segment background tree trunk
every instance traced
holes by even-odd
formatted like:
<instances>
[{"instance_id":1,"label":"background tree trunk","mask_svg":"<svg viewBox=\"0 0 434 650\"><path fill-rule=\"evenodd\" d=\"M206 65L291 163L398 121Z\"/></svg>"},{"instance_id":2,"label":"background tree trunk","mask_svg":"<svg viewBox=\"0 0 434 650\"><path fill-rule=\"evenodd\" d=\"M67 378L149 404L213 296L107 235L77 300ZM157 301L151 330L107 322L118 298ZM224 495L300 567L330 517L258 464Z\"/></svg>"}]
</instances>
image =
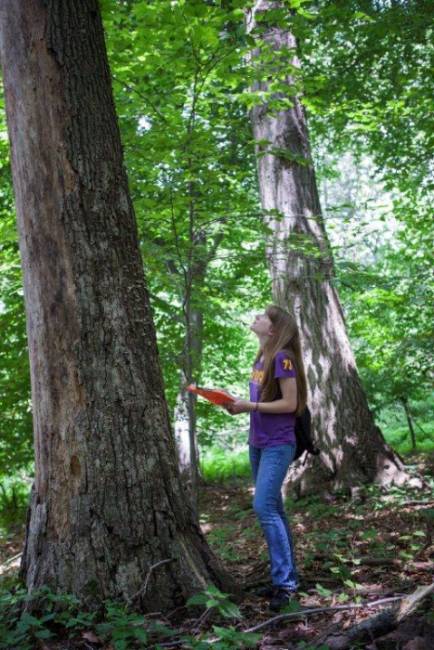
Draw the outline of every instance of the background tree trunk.
<instances>
[{"instance_id":1,"label":"background tree trunk","mask_svg":"<svg viewBox=\"0 0 434 650\"><path fill-rule=\"evenodd\" d=\"M184 339L184 348L181 356L182 364L180 387L175 408L175 436L177 445L180 471L182 480L194 511L198 512L199 460L199 453L197 441L196 396L186 390L186 386L193 382L199 380L200 364L202 353L202 324L203 318L202 313L196 310L192 310L190 305L185 311L185 325L186 331Z\"/></svg>"},{"instance_id":2,"label":"background tree trunk","mask_svg":"<svg viewBox=\"0 0 434 650\"><path fill-rule=\"evenodd\" d=\"M416 449L416 436L413 424L413 420L411 414L408 401L406 398L401 398L401 403L405 412L406 417L411 439L412 449L414 452Z\"/></svg>"},{"instance_id":3,"label":"background tree trunk","mask_svg":"<svg viewBox=\"0 0 434 650\"><path fill-rule=\"evenodd\" d=\"M30 591L41 585L72 592L92 604L102 598L135 595L152 571L142 605L153 609L176 605L211 580L228 589L230 585L210 551L184 502L164 395L154 331L137 240L135 219L129 194L113 100L98 1L51 0L3 1L0 12L0 52L3 67L24 280L31 373L36 465L21 572Z\"/></svg>"},{"instance_id":4,"label":"background tree trunk","mask_svg":"<svg viewBox=\"0 0 434 650\"><path fill-rule=\"evenodd\" d=\"M368 407L346 331L343 312L333 283L333 261L322 218L304 111L299 97L293 97L293 108L271 113L267 104L255 105L250 114L255 141L261 141L256 147L260 193L263 210L277 210L281 217L269 216L266 221L272 232L267 243L267 257L272 279L274 300L283 307L293 309L300 327L309 388L309 405L312 411L314 435L322 451L318 460L310 458L305 466L297 462L289 473L290 481L299 493L317 492L321 483L331 489L349 488L360 482L394 483L400 485L409 478L401 458L386 443ZM292 65L299 67L295 39L290 32L274 25L272 19L262 24L261 40L275 51L287 48L293 51ZM283 7L280 2L257 0L247 15L247 29L249 33L257 27L258 15L272 8ZM251 90L268 91L268 81L258 81ZM253 65L259 53L259 48L250 52ZM288 75L285 81L289 87L294 86L294 80ZM275 98L289 96L289 92L276 94Z\"/></svg>"},{"instance_id":5,"label":"background tree trunk","mask_svg":"<svg viewBox=\"0 0 434 650\"><path fill-rule=\"evenodd\" d=\"M196 396L185 390L186 385L195 382L199 383L201 378L203 351L203 324L204 318L197 292L205 284L209 263L215 256L222 239L222 234L213 237L207 242L205 230L196 227L194 220L194 208L190 213L191 226L190 239L190 250L185 266L186 271L185 276L183 308L183 316L185 331L183 351L180 356L182 369L180 386L175 409L175 432L181 476L192 504L193 510L197 512L198 504L198 492L200 480L199 451L197 437Z\"/></svg>"},{"instance_id":6,"label":"background tree trunk","mask_svg":"<svg viewBox=\"0 0 434 650\"><path fill-rule=\"evenodd\" d=\"M195 289L205 281L208 261L195 250L198 245L204 246L206 242L201 240L197 242L193 234L190 238L190 252L186 265L186 275L184 288L183 315L185 331L183 349L180 356L182 369L181 374L180 388L175 409L175 436L177 444L180 472L185 487L194 511L198 511L198 490L200 473L199 468L199 452L197 438L196 397L193 393L186 391L186 386L194 382L199 382L201 368L203 344L203 314L194 303Z\"/></svg>"}]
</instances>

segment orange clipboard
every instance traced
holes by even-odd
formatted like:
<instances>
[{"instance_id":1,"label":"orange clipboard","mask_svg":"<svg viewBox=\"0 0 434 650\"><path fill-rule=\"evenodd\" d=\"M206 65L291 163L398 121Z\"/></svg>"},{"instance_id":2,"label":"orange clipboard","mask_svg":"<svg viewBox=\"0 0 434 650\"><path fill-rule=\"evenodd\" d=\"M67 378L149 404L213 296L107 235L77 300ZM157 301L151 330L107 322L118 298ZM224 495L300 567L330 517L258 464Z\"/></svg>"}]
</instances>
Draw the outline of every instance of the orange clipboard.
<instances>
[{"instance_id":1,"label":"orange clipboard","mask_svg":"<svg viewBox=\"0 0 434 650\"><path fill-rule=\"evenodd\" d=\"M203 397L214 404L221 406L230 403L235 402L237 398L234 397L227 392L223 389L199 387L194 384L189 384L186 389L191 392L199 395Z\"/></svg>"}]
</instances>

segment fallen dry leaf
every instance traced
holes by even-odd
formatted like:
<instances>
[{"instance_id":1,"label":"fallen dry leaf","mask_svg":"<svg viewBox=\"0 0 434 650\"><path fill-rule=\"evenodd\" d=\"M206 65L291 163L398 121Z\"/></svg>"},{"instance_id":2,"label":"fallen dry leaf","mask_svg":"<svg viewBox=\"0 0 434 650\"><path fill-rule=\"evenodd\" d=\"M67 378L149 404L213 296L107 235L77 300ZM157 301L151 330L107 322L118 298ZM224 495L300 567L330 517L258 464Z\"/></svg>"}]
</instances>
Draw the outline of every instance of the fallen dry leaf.
<instances>
[{"instance_id":1,"label":"fallen dry leaf","mask_svg":"<svg viewBox=\"0 0 434 650\"><path fill-rule=\"evenodd\" d=\"M82 633L82 637L83 639L92 643L98 644L102 644L102 642L100 638L91 631L87 631Z\"/></svg>"}]
</instances>

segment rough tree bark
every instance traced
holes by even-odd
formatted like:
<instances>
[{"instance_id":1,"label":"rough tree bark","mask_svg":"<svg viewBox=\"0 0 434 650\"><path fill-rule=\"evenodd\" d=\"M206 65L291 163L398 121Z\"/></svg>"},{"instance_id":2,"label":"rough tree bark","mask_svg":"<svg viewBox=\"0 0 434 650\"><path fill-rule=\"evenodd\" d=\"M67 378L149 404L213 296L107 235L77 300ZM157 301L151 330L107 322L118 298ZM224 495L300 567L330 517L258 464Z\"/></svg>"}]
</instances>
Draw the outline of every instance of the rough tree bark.
<instances>
[{"instance_id":1,"label":"rough tree bark","mask_svg":"<svg viewBox=\"0 0 434 650\"><path fill-rule=\"evenodd\" d=\"M278 211L280 218L273 216L265 217L272 233L267 241L267 258L272 278L274 299L280 306L293 308L300 328L309 387L309 404L312 410L314 435L323 452L318 459L309 459L304 466L298 462L289 473L291 484L300 495L318 490L321 483L328 489L349 489L356 484L375 481L381 484L402 484L409 479L402 460L386 443L368 407L346 331L344 317L336 290L333 285L333 260L321 213L304 109L299 96L293 96L291 108L271 112L266 102L252 107L250 115L256 146L258 174L262 206L264 210ZM276 26L272 18L262 23L262 33L258 39L258 47L251 51L250 60L253 65L264 43L275 52L287 47L292 53L291 65L299 67L295 39L288 29ZM282 3L268 0L257 0L246 15L247 32L252 33L258 27L258 18L272 8L282 8ZM268 80L260 80L251 87L255 91L268 91ZM294 86L294 80L289 74L285 80L289 88ZM282 98L291 94L289 90L273 96Z\"/></svg>"},{"instance_id":2,"label":"rough tree bark","mask_svg":"<svg viewBox=\"0 0 434 650\"><path fill-rule=\"evenodd\" d=\"M230 590L230 584L207 545L184 502L177 466L174 438L170 430L153 325L137 240L135 219L129 193L113 99L98 0L29 0L22 2L3 0L0 11L0 52L3 68L24 281L31 373L36 465L21 572L30 591L42 585L73 592L89 604L106 597L132 598L151 572L142 607L156 609L175 605L210 581Z\"/></svg>"}]
</instances>

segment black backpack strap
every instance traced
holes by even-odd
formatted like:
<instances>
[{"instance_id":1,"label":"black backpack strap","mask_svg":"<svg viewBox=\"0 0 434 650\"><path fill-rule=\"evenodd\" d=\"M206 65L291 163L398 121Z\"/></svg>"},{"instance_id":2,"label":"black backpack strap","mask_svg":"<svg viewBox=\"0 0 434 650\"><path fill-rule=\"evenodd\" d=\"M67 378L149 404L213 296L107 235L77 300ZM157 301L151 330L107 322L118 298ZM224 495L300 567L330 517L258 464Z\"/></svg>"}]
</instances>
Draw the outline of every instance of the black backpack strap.
<instances>
[{"instance_id":1,"label":"black backpack strap","mask_svg":"<svg viewBox=\"0 0 434 650\"><path fill-rule=\"evenodd\" d=\"M306 450L313 455L317 455L320 453L320 449L314 446L311 434L311 414L309 409L307 406L300 415L296 417L296 427L297 451L295 459L299 457ZM306 455L305 461L306 463L307 456Z\"/></svg>"}]
</instances>

